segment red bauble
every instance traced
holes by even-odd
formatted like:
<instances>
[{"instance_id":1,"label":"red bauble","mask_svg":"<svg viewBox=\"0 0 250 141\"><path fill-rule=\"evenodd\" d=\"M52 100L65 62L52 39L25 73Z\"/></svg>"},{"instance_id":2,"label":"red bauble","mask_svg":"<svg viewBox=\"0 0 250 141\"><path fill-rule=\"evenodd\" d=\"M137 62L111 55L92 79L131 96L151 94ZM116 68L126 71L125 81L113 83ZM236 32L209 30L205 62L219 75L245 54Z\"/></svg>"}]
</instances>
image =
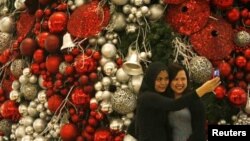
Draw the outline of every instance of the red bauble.
<instances>
[{"instance_id":1,"label":"red bauble","mask_svg":"<svg viewBox=\"0 0 250 141\"><path fill-rule=\"evenodd\" d=\"M59 33L65 30L67 25L67 17L66 13L62 12L54 12L50 17L48 21L48 22L49 31L52 33ZM76 26L75 24L74 26Z\"/></svg>"},{"instance_id":2,"label":"red bauble","mask_svg":"<svg viewBox=\"0 0 250 141\"><path fill-rule=\"evenodd\" d=\"M90 96L85 93L84 93L83 89L79 88L76 88L72 93L71 98L72 102L77 105L85 105L89 104L90 98Z\"/></svg>"},{"instance_id":3,"label":"red bauble","mask_svg":"<svg viewBox=\"0 0 250 141\"><path fill-rule=\"evenodd\" d=\"M16 120L20 118L20 114L18 110L18 106L17 106L16 102L9 100L5 101L1 106L0 109L0 113L3 118L8 119Z\"/></svg>"},{"instance_id":4,"label":"red bauble","mask_svg":"<svg viewBox=\"0 0 250 141\"><path fill-rule=\"evenodd\" d=\"M20 49L21 55L28 56L32 56L37 47L36 41L34 39L30 38L26 38L21 42L20 47Z\"/></svg>"},{"instance_id":5,"label":"red bauble","mask_svg":"<svg viewBox=\"0 0 250 141\"><path fill-rule=\"evenodd\" d=\"M43 5L45 5L49 4L51 0L39 0L39 3Z\"/></svg>"},{"instance_id":6,"label":"red bauble","mask_svg":"<svg viewBox=\"0 0 250 141\"><path fill-rule=\"evenodd\" d=\"M242 68L242 67L246 66L247 61L245 57L243 56L238 56L235 61L235 63L238 67Z\"/></svg>"},{"instance_id":7,"label":"red bauble","mask_svg":"<svg viewBox=\"0 0 250 141\"><path fill-rule=\"evenodd\" d=\"M231 67L227 62L223 61L224 62L219 63L218 68L220 70L220 74L225 77L227 77L231 72Z\"/></svg>"},{"instance_id":8,"label":"red bauble","mask_svg":"<svg viewBox=\"0 0 250 141\"><path fill-rule=\"evenodd\" d=\"M240 18L240 13L239 9L234 8L232 9L231 10L227 12L227 17L230 22L235 22L239 20Z\"/></svg>"},{"instance_id":9,"label":"red bauble","mask_svg":"<svg viewBox=\"0 0 250 141\"><path fill-rule=\"evenodd\" d=\"M84 4L76 9L71 15L67 26L68 32L72 35L76 37L83 38L88 38L88 37L97 35L104 27L108 25L110 18L110 11L108 7L107 6L103 6L103 8L101 4L99 4L99 1L91 1L91 2Z\"/></svg>"},{"instance_id":10,"label":"red bauble","mask_svg":"<svg viewBox=\"0 0 250 141\"><path fill-rule=\"evenodd\" d=\"M74 63L75 68L77 72L77 73L82 74L92 72L96 70L97 68L97 63L94 59L87 56L83 54L81 54L77 56Z\"/></svg>"},{"instance_id":11,"label":"red bauble","mask_svg":"<svg viewBox=\"0 0 250 141\"><path fill-rule=\"evenodd\" d=\"M86 75L81 75L79 79L80 84L85 85L88 83L88 76Z\"/></svg>"},{"instance_id":12,"label":"red bauble","mask_svg":"<svg viewBox=\"0 0 250 141\"><path fill-rule=\"evenodd\" d=\"M184 2L185 1L187 0L164 0L164 3L169 4L180 4Z\"/></svg>"},{"instance_id":13,"label":"red bauble","mask_svg":"<svg viewBox=\"0 0 250 141\"><path fill-rule=\"evenodd\" d=\"M35 63L42 63L45 59L45 54L43 49L38 49L34 52L33 57L33 59Z\"/></svg>"},{"instance_id":14,"label":"red bauble","mask_svg":"<svg viewBox=\"0 0 250 141\"><path fill-rule=\"evenodd\" d=\"M98 77L97 73L95 72L91 72L89 75L90 81L95 82L97 81Z\"/></svg>"},{"instance_id":15,"label":"red bauble","mask_svg":"<svg viewBox=\"0 0 250 141\"><path fill-rule=\"evenodd\" d=\"M247 100L247 95L246 93L242 88L238 87L234 87L230 89L228 93L228 96L229 100L233 105L238 106L244 106L242 105L246 104Z\"/></svg>"},{"instance_id":16,"label":"red bauble","mask_svg":"<svg viewBox=\"0 0 250 141\"><path fill-rule=\"evenodd\" d=\"M224 9L229 8L233 5L234 1L235 0L212 0L212 3L217 7L221 9Z\"/></svg>"},{"instance_id":17,"label":"red bauble","mask_svg":"<svg viewBox=\"0 0 250 141\"><path fill-rule=\"evenodd\" d=\"M48 72L53 73L57 73L59 70L59 66L61 62L62 58L58 55L49 55L48 57L47 55L46 62L46 68Z\"/></svg>"},{"instance_id":18,"label":"red bauble","mask_svg":"<svg viewBox=\"0 0 250 141\"><path fill-rule=\"evenodd\" d=\"M112 137L111 132L107 129L99 129L95 132L94 137L94 141L112 141Z\"/></svg>"},{"instance_id":19,"label":"red bauble","mask_svg":"<svg viewBox=\"0 0 250 141\"><path fill-rule=\"evenodd\" d=\"M216 87L214 91L215 95L217 99L223 99L226 94L226 90L224 86L220 85L221 86Z\"/></svg>"},{"instance_id":20,"label":"red bauble","mask_svg":"<svg viewBox=\"0 0 250 141\"><path fill-rule=\"evenodd\" d=\"M248 59L250 59L250 49L246 49L244 52L244 56Z\"/></svg>"},{"instance_id":21,"label":"red bauble","mask_svg":"<svg viewBox=\"0 0 250 141\"><path fill-rule=\"evenodd\" d=\"M88 127L87 125L85 129L86 131L87 132L91 134L95 132L95 130L92 126L88 125Z\"/></svg>"},{"instance_id":22,"label":"red bauble","mask_svg":"<svg viewBox=\"0 0 250 141\"><path fill-rule=\"evenodd\" d=\"M50 35L49 34L45 40L45 49L50 53L54 53L58 51L60 47L61 46L59 37L57 35L51 34Z\"/></svg>"},{"instance_id":23,"label":"red bauble","mask_svg":"<svg viewBox=\"0 0 250 141\"><path fill-rule=\"evenodd\" d=\"M36 38L36 39L38 43L39 47L44 48L45 48L45 40L49 34L48 32L42 32L38 34Z\"/></svg>"},{"instance_id":24,"label":"red bauble","mask_svg":"<svg viewBox=\"0 0 250 141\"><path fill-rule=\"evenodd\" d=\"M245 90L247 89L247 83L244 81L242 80L238 82L238 86Z\"/></svg>"},{"instance_id":25,"label":"red bauble","mask_svg":"<svg viewBox=\"0 0 250 141\"><path fill-rule=\"evenodd\" d=\"M250 59L246 64L245 69L247 72L250 72Z\"/></svg>"},{"instance_id":26,"label":"red bauble","mask_svg":"<svg viewBox=\"0 0 250 141\"><path fill-rule=\"evenodd\" d=\"M78 134L78 132L77 128L74 124L70 123L66 123L68 124L64 124L61 128L60 133L60 135L63 141L74 141L76 138Z\"/></svg>"},{"instance_id":27,"label":"red bauble","mask_svg":"<svg viewBox=\"0 0 250 141\"><path fill-rule=\"evenodd\" d=\"M96 50L93 54L93 58L96 60L100 60L101 58L101 53L97 51Z\"/></svg>"},{"instance_id":28,"label":"red bauble","mask_svg":"<svg viewBox=\"0 0 250 141\"><path fill-rule=\"evenodd\" d=\"M60 106L62 102L63 99L59 96L57 95L51 95L53 96L49 97L48 102L48 108L52 113L56 112L56 111Z\"/></svg>"}]
</instances>

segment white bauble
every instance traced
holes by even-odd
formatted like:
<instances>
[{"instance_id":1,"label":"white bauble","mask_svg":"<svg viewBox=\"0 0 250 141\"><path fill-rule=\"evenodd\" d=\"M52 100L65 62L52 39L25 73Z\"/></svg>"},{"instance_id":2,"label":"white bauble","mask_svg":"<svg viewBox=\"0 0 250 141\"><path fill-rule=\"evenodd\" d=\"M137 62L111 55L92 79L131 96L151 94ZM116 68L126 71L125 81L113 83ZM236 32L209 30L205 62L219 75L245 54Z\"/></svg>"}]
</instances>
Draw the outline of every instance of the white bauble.
<instances>
[{"instance_id":1,"label":"white bauble","mask_svg":"<svg viewBox=\"0 0 250 141\"><path fill-rule=\"evenodd\" d=\"M29 126L33 126L32 125L34 121L34 119L30 116L24 116L26 117L22 117L21 121L22 119L22 125L26 126L25 127Z\"/></svg>"},{"instance_id":2,"label":"white bauble","mask_svg":"<svg viewBox=\"0 0 250 141\"><path fill-rule=\"evenodd\" d=\"M113 111L111 103L109 101L105 101L105 100L101 102L100 105L101 109L100 110L105 113L112 113Z\"/></svg>"},{"instance_id":3,"label":"white bauble","mask_svg":"<svg viewBox=\"0 0 250 141\"><path fill-rule=\"evenodd\" d=\"M24 68L22 72L23 72L23 75L28 76L32 73L31 72L30 68L26 67L27 68Z\"/></svg>"},{"instance_id":4,"label":"white bauble","mask_svg":"<svg viewBox=\"0 0 250 141\"><path fill-rule=\"evenodd\" d=\"M135 33L138 28L138 25L131 23L132 24L127 24L126 28L126 32L129 33Z\"/></svg>"},{"instance_id":5,"label":"white bauble","mask_svg":"<svg viewBox=\"0 0 250 141\"><path fill-rule=\"evenodd\" d=\"M28 109L28 114L32 117L36 117L38 115L38 111L36 110L37 109L29 106Z\"/></svg>"},{"instance_id":6,"label":"white bauble","mask_svg":"<svg viewBox=\"0 0 250 141\"><path fill-rule=\"evenodd\" d=\"M37 82L37 80L38 80L36 75L31 75L29 78L29 82L33 84Z\"/></svg>"},{"instance_id":7,"label":"white bauble","mask_svg":"<svg viewBox=\"0 0 250 141\"><path fill-rule=\"evenodd\" d=\"M99 81L95 83L94 87L96 91L98 91L102 90L103 87L102 82Z\"/></svg>"},{"instance_id":8,"label":"white bauble","mask_svg":"<svg viewBox=\"0 0 250 141\"><path fill-rule=\"evenodd\" d=\"M75 0L74 2L76 7L78 7L84 4L85 2L85 0Z\"/></svg>"},{"instance_id":9,"label":"white bauble","mask_svg":"<svg viewBox=\"0 0 250 141\"><path fill-rule=\"evenodd\" d=\"M117 81L121 82L122 83L127 83L130 77L130 75L129 75L121 68L119 68L116 73L116 77Z\"/></svg>"},{"instance_id":10,"label":"white bauble","mask_svg":"<svg viewBox=\"0 0 250 141\"><path fill-rule=\"evenodd\" d=\"M123 7L123 13L127 14L131 13L131 10L132 6L128 4L124 6Z\"/></svg>"},{"instance_id":11,"label":"white bauble","mask_svg":"<svg viewBox=\"0 0 250 141\"><path fill-rule=\"evenodd\" d=\"M16 138L23 138L21 137L25 136L25 130L24 126L19 126L15 131Z\"/></svg>"},{"instance_id":12,"label":"white bauble","mask_svg":"<svg viewBox=\"0 0 250 141\"><path fill-rule=\"evenodd\" d=\"M38 119L35 120L33 124L33 126L34 130L38 133L40 133L45 129L47 124L46 123L43 119L38 118Z\"/></svg>"},{"instance_id":13,"label":"white bauble","mask_svg":"<svg viewBox=\"0 0 250 141\"><path fill-rule=\"evenodd\" d=\"M104 92L103 90L102 99L105 100L109 100L111 95L110 91L105 90Z\"/></svg>"},{"instance_id":14,"label":"white bauble","mask_svg":"<svg viewBox=\"0 0 250 141\"><path fill-rule=\"evenodd\" d=\"M110 43L107 43L103 45L101 49L101 52L103 56L107 58L111 58L115 57L116 53L117 55L117 50L114 44Z\"/></svg>"},{"instance_id":15,"label":"white bauble","mask_svg":"<svg viewBox=\"0 0 250 141\"><path fill-rule=\"evenodd\" d=\"M12 33L15 28L15 23L13 18L11 17L6 17L8 16L1 18L0 21L0 30L1 32Z\"/></svg>"},{"instance_id":16,"label":"white bauble","mask_svg":"<svg viewBox=\"0 0 250 141\"><path fill-rule=\"evenodd\" d=\"M45 103L47 100L46 91L44 90L42 90L38 92L38 96L37 97L39 102L41 103Z\"/></svg>"},{"instance_id":17,"label":"white bauble","mask_svg":"<svg viewBox=\"0 0 250 141\"><path fill-rule=\"evenodd\" d=\"M28 111L28 109L27 105L23 104L20 104L18 108L19 113L23 115L27 115Z\"/></svg>"},{"instance_id":18,"label":"white bauble","mask_svg":"<svg viewBox=\"0 0 250 141\"><path fill-rule=\"evenodd\" d=\"M149 17L149 20L154 22L155 21L159 20L163 15L164 11L164 7L162 5L158 4L154 4L150 6L149 9L149 10L151 14Z\"/></svg>"},{"instance_id":19,"label":"white bauble","mask_svg":"<svg viewBox=\"0 0 250 141\"><path fill-rule=\"evenodd\" d=\"M103 91L97 91L95 95L96 100L99 101L103 100L103 96L101 95L103 95Z\"/></svg>"},{"instance_id":20,"label":"white bauble","mask_svg":"<svg viewBox=\"0 0 250 141\"><path fill-rule=\"evenodd\" d=\"M102 78L102 84L104 87L108 87L111 83L112 82L110 77L109 77L106 76Z\"/></svg>"},{"instance_id":21,"label":"white bauble","mask_svg":"<svg viewBox=\"0 0 250 141\"><path fill-rule=\"evenodd\" d=\"M20 92L15 90L12 90L10 93L9 97L11 101L12 100L14 101L20 98Z\"/></svg>"},{"instance_id":22,"label":"white bauble","mask_svg":"<svg viewBox=\"0 0 250 141\"><path fill-rule=\"evenodd\" d=\"M33 141L33 137L29 135L26 135L22 137L21 141Z\"/></svg>"},{"instance_id":23,"label":"white bauble","mask_svg":"<svg viewBox=\"0 0 250 141\"><path fill-rule=\"evenodd\" d=\"M15 80L12 82L12 89L14 90L18 90L20 88L20 84L19 81Z\"/></svg>"},{"instance_id":24,"label":"white bauble","mask_svg":"<svg viewBox=\"0 0 250 141\"><path fill-rule=\"evenodd\" d=\"M115 62L113 61L108 61L108 62L104 64L103 69L104 74L108 75L106 76L111 76L115 75L115 74L117 70L117 66Z\"/></svg>"},{"instance_id":25,"label":"white bauble","mask_svg":"<svg viewBox=\"0 0 250 141\"><path fill-rule=\"evenodd\" d=\"M144 0L134 0L134 5L138 6L142 6L144 2L142 1Z\"/></svg>"},{"instance_id":26,"label":"white bauble","mask_svg":"<svg viewBox=\"0 0 250 141\"><path fill-rule=\"evenodd\" d=\"M14 4L14 5L17 11L18 10L24 10L26 7L25 2L24 4L25 0L16 0Z\"/></svg>"},{"instance_id":27,"label":"white bauble","mask_svg":"<svg viewBox=\"0 0 250 141\"><path fill-rule=\"evenodd\" d=\"M105 58L107 57L102 56L99 62L100 65L103 66L104 66L104 63L105 65L108 61L112 61L111 60L110 58Z\"/></svg>"},{"instance_id":28,"label":"white bauble","mask_svg":"<svg viewBox=\"0 0 250 141\"><path fill-rule=\"evenodd\" d=\"M27 76L23 75L22 74L19 78L19 82L23 85L27 83L29 80Z\"/></svg>"},{"instance_id":29,"label":"white bauble","mask_svg":"<svg viewBox=\"0 0 250 141\"><path fill-rule=\"evenodd\" d=\"M128 3L128 0L111 0L112 3L116 5L124 5Z\"/></svg>"},{"instance_id":30,"label":"white bauble","mask_svg":"<svg viewBox=\"0 0 250 141\"><path fill-rule=\"evenodd\" d=\"M34 133L34 130L32 126L27 126L25 129L26 134L30 135Z\"/></svg>"}]
</instances>

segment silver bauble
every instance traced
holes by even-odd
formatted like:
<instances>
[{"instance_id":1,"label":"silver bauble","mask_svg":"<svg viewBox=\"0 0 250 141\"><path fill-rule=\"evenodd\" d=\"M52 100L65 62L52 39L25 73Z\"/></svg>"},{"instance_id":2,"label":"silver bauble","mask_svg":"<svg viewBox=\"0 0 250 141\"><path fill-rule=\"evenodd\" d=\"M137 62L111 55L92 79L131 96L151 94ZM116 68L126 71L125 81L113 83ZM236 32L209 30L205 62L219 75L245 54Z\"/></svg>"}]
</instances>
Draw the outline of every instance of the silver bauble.
<instances>
[{"instance_id":1,"label":"silver bauble","mask_svg":"<svg viewBox=\"0 0 250 141\"><path fill-rule=\"evenodd\" d=\"M30 116L25 116L20 119L23 121L19 124L21 124L26 127L28 126L32 126L32 125L34 121L34 119Z\"/></svg>"},{"instance_id":2,"label":"silver bauble","mask_svg":"<svg viewBox=\"0 0 250 141\"><path fill-rule=\"evenodd\" d=\"M11 41L11 37L12 37L9 33L1 32L0 33L0 53L2 53L5 49L9 47Z\"/></svg>"},{"instance_id":3,"label":"silver bauble","mask_svg":"<svg viewBox=\"0 0 250 141\"><path fill-rule=\"evenodd\" d=\"M36 136L34 140L35 141L48 141L48 139L42 136Z\"/></svg>"},{"instance_id":4,"label":"silver bauble","mask_svg":"<svg viewBox=\"0 0 250 141\"><path fill-rule=\"evenodd\" d=\"M103 66L105 65L103 64L105 64L109 61L111 61L111 59L107 58L103 56L102 56L99 62L100 65Z\"/></svg>"},{"instance_id":5,"label":"silver bauble","mask_svg":"<svg viewBox=\"0 0 250 141\"><path fill-rule=\"evenodd\" d=\"M33 141L33 137L29 135L26 135L22 137L21 141Z\"/></svg>"},{"instance_id":6,"label":"silver bauble","mask_svg":"<svg viewBox=\"0 0 250 141\"><path fill-rule=\"evenodd\" d=\"M101 102L100 105L101 109L100 110L105 113L109 113L113 112L112 106L110 102L109 101L105 101L105 100Z\"/></svg>"},{"instance_id":7,"label":"silver bauble","mask_svg":"<svg viewBox=\"0 0 250 141\"><path fill-rule=\"evenodd\" d=\"M15 0L14 7L15 5L16 10L24 10L26 7L25 2L24 4L25 0Z\"/></svg>"},{"instance_id":8,"label":"silver bauble","mask_svg":"<svg viewBox=\"0 0 250 141\"><path fill-rule=\"evenodd\" d=\"M22 72L25 67L27 67L27 62L25 60L21 59L15 59L11 64L10 69L11 73L17 78L19 78L22 74L24 72Z\"/></svg>"},{"instance_id":9,"label":"silver bauble","mask_svg":"<svg viewBox=\"0 0 250 141\"><path fill-rule=\"evenodd\" d=\"M116 5L124 5L128 3L128 0L111 0L112 3Z\"/></svg>"},{"instance_id":10,"label":"silver bauble","mask_svg":"<svg viewBox=\"0 0 250 141\"><path fill-rule=\"evenodd\" d=\"M37 109L29 106L28 109L28 114L32 117L36 117L38 115L38 111L36 110Z\"/></svg>"},{"instance_id":11,"label":"silver bauble","mask_svg":"<svg viewBox=\"0 0 250 141\"><path fill-rule=\"evenodd\" d=\"M111 24L114 30L119 31L123 30L125 28L126 24L126 19L123 13L114 13L112 16L112 18L111 23L113 24Z\"/></svg>"},{"instance_id":12,"label":"silver bauble","mask_svg":"<svg viewBox=\"0 0 250 141\"><path fill-rule=\"evenodd\" d=\"M234 40L235 44L240 47L244 47L249 45L250 43L250 34L246 31L240 31L236 33Z\"/></svg>"},{"instance_id":13,"label":"silver bauble","mask_svg":"<svg viewBox=\"0 0 250 141\"><path fill-rule=\"evenodd\" d=\"M37 90L38 92L37 87L37 85L29 83L22 85L20 89L21 90L21 94L22 92L24 97L26 100L34 100L35 99L37 95Z\"/></svg>"},{"instance_id":14,"label":"silver bauble","mask_svg":"<svg viewBox=\"0 0 250 141\"><path fill-rule=\"evenodd\" d=\"M27 68L24 68L22 72L23 72L23 75L28 76L32 75L31 74L31 69L29 67L25 67Z\"/></svg>"},{"instance_id":15,"label":"silver bauble","mask_svg":"<svg viewBox=\"0 0 250 141\"><path fill-rule=\"evenodd\" d=\"M107 58L111 58L115 57L115 56L117 52L117 50L114 44L110 43L107 43L103 45L101 49L101 52L103 56Z\"/></svg>"},{"instance_id":16,"label":"silver bauble","mask_svg":"<svg viewBox=\"0 0 250 141\"><path fill-rule=\"evenodd\" d=\"M19 81L21 84L22 85L28 84L26 83L30 80L29 79L27 76L23 75L22 74L19 78Z\"/></svg>"},{"instance_id":17,"label":"silver bauble","mask_svg":"<svg viewBox=\"0 0 250 141\"><path fill-rule=\"evenodd\" d=\"M16 138L23 138L21 137L25 136L25 127L23 126L19 126L15 131Z\"/></svg>"},{"instance_id":18,"label":"silver bauble","mask_svg":"<svg viewBox=\"0 0 250 141\"><path fill-rule=\"evenodd\" d=\"M120 119L112 119L110 122L110 126L109 126L112 131L118 131L116 132L122 131L123 123L124 122Z\"/></svg>"},{"instance_id":19,"label":"silver bauble","mask_svg":"<svg viewBox=\"0 0 250 141\"><path fill-rule=\"evenodd\" d=\"M25 129L26 134L30 135L33 134L34 130L32 126L27 126Z\"/></svg>"},{"instance_id":20,"label":"silver bauble","mask_svg":"<svg viewBox=\"0 0 250 141\"><path fill-rule=\"evenodd\" d=\"M44 90L42 90L38 92L38 96L37 97L40 103L45 103L47 100L46 91Z\"/></svg>"},{"instance_id":21,"label":"silver bauble","mask_svg":"<svg viewBox=\"0 0 250 141\"><path fill-rule=\"evenodd\" d=\"M97 91L95 95L96 100L99 101L103 100L103 96L101 95L103 95L103 91Z\"/></svg>"},{"instance_id":22,"label":"silver bauble","mask_svg":"<svg viewBox=\"0 0 250 141\"><path fill-rule=\"evenodd\" d=\"M108 62L104 64L103 69L104 74L108 75L106 76L111 76L115 75L115 74L117 70L117 64L116 63L112 61L108 61Z\"/></svg>"},{"instance_id":23,"label":"silver bauble","mask_svg":"<svg viewBox=\"0 0 250 141\"><path fill-rule=\"evenodd\" d=\"M128 4L126 5L124 5L123 8L123 13L128 14L132 11L131 10L132 6Z\"/></svg>"},{"instance_id":24,"label":"silver bauble","mask_svg":"<svg viewBox=\"0 0 250 141\"><path fill-rule=\"evenodd\" d=\"M11 132L11 122L5 119L1 119L3 120L0 120L0 132L4 133L5 136L9 136Z\"/></svg>"},{"instance_id":25,"label":"silver bauble","mask_svg":"<svg viewBox=\"0 0 250 141\"><path fill-rule=\"evenodd\" d=\"M113 110L121 114L126 114L131 112L135 109L136 105L136 97L131 90L127 88L128 89L124 89L118 88L111 96L111 102Z\"/></svg>"},{"instance_id":26,"label":"silver bauble","mask_svg":"<svg viewBox=\"0 0 250 141\"><path fill-rule=\"evenodd\" d=\"M102 45L101 46L106 43L106 38L102 36L100 37L98 37L97 41L98 45Z\"/></svg>"},{"instance_id":27,"label":"silver bauble","mask_svg":"<svg viewBox=\"0 0 250 141\"><path fill-rule=\"evenodd\" d=\"M15 23L13 18L11 17L6 17L8 16L1 18L0 21L0 30L1 32L12 33L15 28Z\"/></svg>"},{"instance_id":28,"label":"silver bauble","mask_svg":"<svg viewBox=\"0 0 250 141\"><path fill-rule=\"evenodd\" d=\"M45 129L47 124L46 123L43 119L38 118L38 119L35 120L33 124L33 126L34 130L38 133L40 133Z\"/></svg>"},{"instance_id":29,"label":"silver bauble","mask_svg":"<svg viewBox=\"0 0 250 141\"><path fill-rule=\"evenodd\" d=\"M122 68L119 68L116 73L116 80L122 83L127 83L130 78L130 75L129 75L125 72L124 71Z\"/></svg>"},{"instance_id":30,"label":"silver bauble","mask_svg":"<svg viewBox=\"0 0 250 141\"><path fill-rule=\"evenodd\" d=\"M10 100L13 100L14 101L19 99L21 94L20 93L19 91L13 90L12 90L9 95Z\"/></svg>"},{"instance_id":31,"label":"silver bauble","mask_svg":"<svg viewBox=\"0 0 250 141\"><path fill-rule=\"evenodd\" d=\"M20 104L18 108L19 113L23 115L27 115L28 113L28 109L27 105L23 104Z\"/></svg>"},{"instance_id":32,"label":"silver bauble","mask_svg":"<svg viewBox=\"0 0 250 141\"><path fill-rule=\"evenodd\" d=\"M137 141L132 135L128 134L127 133L124 137L123 141Z\"/></svg>"},{"instance_id":33,"label":"silver bauble","mask_svg":"<svg viewBox=\"0 0 250 141\"><path fill-rule=\"evenodd\" d=\"M112 82L110 77L105 76L105 77L102 78L102 85L105 87L103 88L107 88Z\"/></svg>"},{"instance_id":34,"label":"silver bauble","mask_svg":"<svg viewBox=\"0 0 250 141\"><path fill-rule=\"evenodd\" d=\"M143 78L143 75L135 75L134 77L133 75L129 81L128 85L131 90L136 94L140 93L139 92L139 90L141 86Z\"/></svg>"},{"instance_id":35,"label":"silver bauble","mask_svg":"<svg viewBox=\"0 0 250 141\"><path fill-rule=\"evenodd\" d=\"M18 80L14 80L12 83L12 89L14 90L18 90L20 88L20 84Z\"/></svg>"},{"instance_id":36,"label":"silver bauble","mask_svg":"<svg viewBox=\"0 0 250 141\"><path fill-rule=\"evenodd\" d=\"M142 1L144 0L134 0L134 5L138 6L142 6L144 2Z\"/></svg>"},{"instance_id":37,"label":"silver bauble","mask_svg":"<svg viewBox=\"0 0 250 141\"><path fill-rule=\"evenodd\" d=\"M160 4L154 4L150 6L149 9L150 13L151 13L149 17L149 20L153 22L154 22L160 19L163 15L164 11L164 7Z\"/></svg>"},{"instance_id":38,"label":"silver bauble","mask_svg":"<svg viewBox=\"0 0 250 141\"><path fill-rule=\"evenodd\" d=\"M208 80L211 79L211 76L213 68L212 64L206 57L200 56L195 56L197 57L193 57L190 62L189 70L191 74L191 78L194 82L199 83L203 83Z\"/></svg>"},{"instance_id":39,"label":"silver bauble","mask_svg":"<svg viewBox=\"0 0 250 141\"><path fill-rule=\"evenodd\" d=\"M33 84L37 82L37 80L38 80L36 75L31 75L29 78L29 82Z\"/></svg>"},{"instance_id":40,"label":"silver bauble","mask_svg":"<svg viewBox=\"0 0 250 141\"><path fill-rule=\"evenodd\" d=\"M103 87L102 82L99 81L95 83L94 87L96 91L98 91L102 90Z\"/></svg>"},{"instance_id":41,"label":"silver bauble","mask_svg":"<svg viewBox=\"0 0 250 141\"><path fill-rule=\"evenodd\" d=\"M39 85L42 89L46 89L46 88L43 84L45 80L43 79L42 75L39 75L38 79L38 83Z\"/></svg>"}]
</instances>

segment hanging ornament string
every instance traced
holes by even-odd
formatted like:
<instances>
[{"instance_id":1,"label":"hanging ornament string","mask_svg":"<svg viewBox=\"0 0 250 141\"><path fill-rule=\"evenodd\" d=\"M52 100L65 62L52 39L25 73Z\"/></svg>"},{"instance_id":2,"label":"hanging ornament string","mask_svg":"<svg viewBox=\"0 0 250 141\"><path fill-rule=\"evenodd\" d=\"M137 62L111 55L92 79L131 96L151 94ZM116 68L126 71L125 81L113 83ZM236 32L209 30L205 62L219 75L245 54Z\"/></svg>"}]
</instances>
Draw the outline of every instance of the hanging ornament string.
<instances>
[{"instance_id":1,"label":"hanging ornament string","mask_svg":"<svg viewBox=\"0 0 250 141\"><path fill-rule=\"evenodd\" d=\"M187 44L187 40L186 42L184 38L183 40L179 37L175 37L173 41L172 42L174 49L174 55L175 57L174 62L178 62L179 55L180 57L181 55L184 59L182 60L182 64L186 66L187 70L191 70L190 69L189 61L194 57L198 55L192 50L192 46L188 43Z\"/></svg>"},{"instance_id":2,"label":"hanging ornament string","mask_svg":"<svg viewBox=\"0 0 250 141\"><path fill-rule=\"evenodd\" d=\"M77 113L77 108L75 106L71 101L70 103L69 97L71 93L74 88L74 86L71 86L71 87L68 93L65 98L61 103L60 105L55 112L51 119L49 123L53 124L54 123L58 123L58 121L59 121L62 114L62 111L65 107L67 103L71 104L76 111ZM48 126L38 135L42 135L49 131L51 127L49 126Z\"/></svg>"}]
</instances>

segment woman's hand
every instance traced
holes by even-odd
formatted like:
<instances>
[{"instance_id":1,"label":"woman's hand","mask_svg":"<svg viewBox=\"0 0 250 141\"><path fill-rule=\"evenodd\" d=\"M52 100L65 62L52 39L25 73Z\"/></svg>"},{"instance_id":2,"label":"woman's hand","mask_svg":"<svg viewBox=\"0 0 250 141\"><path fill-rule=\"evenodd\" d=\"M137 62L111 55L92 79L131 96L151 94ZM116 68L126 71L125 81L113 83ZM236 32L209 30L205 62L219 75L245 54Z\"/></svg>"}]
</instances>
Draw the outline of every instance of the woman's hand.
<instances>
[{"instance_id":1,"label":"woman's hand","mask_svg":"<svg viewBox=\"0 0 250 141\"><path fill-rule=\"evenodd\" d=\"M220 82L220 77L216 77L212 79L205 82L203 85L196 89L196 93L197 93L199 97L201 97L206 94L213 91L216 87L220 85L221 81Z\"/></svg>"}]
</instances>

